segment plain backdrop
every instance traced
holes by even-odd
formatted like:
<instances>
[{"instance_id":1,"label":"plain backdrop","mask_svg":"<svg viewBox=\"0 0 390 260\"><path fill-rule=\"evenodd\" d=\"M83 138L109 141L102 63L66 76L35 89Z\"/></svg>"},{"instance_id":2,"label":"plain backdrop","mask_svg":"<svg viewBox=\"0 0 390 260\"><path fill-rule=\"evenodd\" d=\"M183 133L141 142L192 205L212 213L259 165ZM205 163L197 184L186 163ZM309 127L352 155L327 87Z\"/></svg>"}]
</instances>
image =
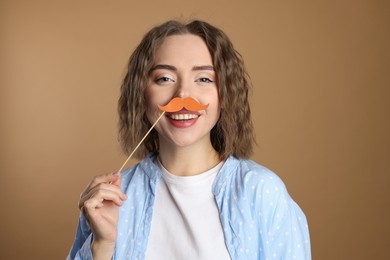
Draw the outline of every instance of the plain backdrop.
<instances>
[{"instance_id":1,"label":"plain backdrop","mask_svg":"<svg viewBox=\"0 0 390 260\"><path fill-rule=\"evenodd\" d=\"M77 201L81 192L94 175L117 170L125 160L117 141L117 120L116 107L120 84L128 58L146 31L168 19L203 19L223 29L243 56L253 84L251 103L258 144L252 159L276 172L284 181L291 195L306 213L310 226L313 259L325 260L348 259L387 259L390 231L390 179L389 174L390 134L390 54L390 8L389 1L371 0L297 1L229 1L215 0L181 1L175 0L157 1L103 0L66 1L38 0L34 1L0 0L0 96L1 126L0 164L1 180L0 249L1 259L64 259L74 239L78 215Z\"/></svg>"}]
</instances>

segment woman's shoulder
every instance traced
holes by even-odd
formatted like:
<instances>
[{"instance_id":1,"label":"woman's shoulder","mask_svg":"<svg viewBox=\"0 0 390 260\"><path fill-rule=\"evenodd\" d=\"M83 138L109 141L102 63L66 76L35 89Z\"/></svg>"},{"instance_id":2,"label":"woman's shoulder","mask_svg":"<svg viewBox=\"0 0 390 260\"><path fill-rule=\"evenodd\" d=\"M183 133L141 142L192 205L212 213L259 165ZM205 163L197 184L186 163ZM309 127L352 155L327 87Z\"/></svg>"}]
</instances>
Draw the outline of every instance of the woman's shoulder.
<instances>
[{"instance_id":1,"label":"woman's shoulder","mask_svg":"<svg viewBox=\"0 0 390 260\"><path fill-rule=\"evenodd\" d=\"M288 212L291 208L295 207L292 199L288 192L284 183L278 175L268 168L254 161L246 159L229 158L224 172L220 172L221 175L215 184L214 189L214 193L219 203L225 202L233 208L238 207L238 210L247 210L247 212L259 212L267 219L272 219L272 215L277 208L279 213Z\"/></svg>"},{"instance_id":2,"label":"woman's shoulder","mask_svg":"<svg viewBox=\"0 0 390 260\"><path fill-rule=\"evenodd\" d=\"M231 181L241 183L246 186L256 187L261 186L267 187L271 187L274 189L285 189L285 184L281 179L275 172L264 166L252 160L248 159L240 159L233 157L229 157L226 163L227 167L225 171L226 178L231 178Z\"/></svg>"},{"instance_id":3,"label":"woman's shoulder","mask_svg":"<svg viewBox=\"0 0 390 260\"><path fill-rule=\"evenodd\" d=\"M230 170L223 173L225 179L224 182L220 181L215 185L217 194L232 196L238 199L242 203L239 205L252 205L258 207L264 207L265 212L271 212L278 205L283 205L287 207L289 204L294 202L289 194L286 186L280 177L274 172L268 168L252 160L245 159L229 158L229 160L233 160L235 167L232 167ZM230 165L234 165L231 162Z\"/></svg>"}]
</instances>

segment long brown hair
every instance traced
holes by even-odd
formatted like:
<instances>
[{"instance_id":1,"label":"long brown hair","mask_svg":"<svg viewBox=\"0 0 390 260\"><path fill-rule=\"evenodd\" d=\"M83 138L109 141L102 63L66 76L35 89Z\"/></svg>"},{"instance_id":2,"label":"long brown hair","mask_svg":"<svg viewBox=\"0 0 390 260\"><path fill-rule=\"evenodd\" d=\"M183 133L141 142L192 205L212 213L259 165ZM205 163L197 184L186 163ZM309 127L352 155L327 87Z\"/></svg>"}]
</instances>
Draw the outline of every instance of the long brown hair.
<instances>
[{"instance_id":1,"label":"long brown hair","mask_svg":"<svg viewBox=\"0 0 390 260\"><path fill-rule=\"evenodd\" d=\"M146 116L146 108L145 92L150 71L154 64L154 54L167 36L183 34L192 34L201 37L205 42L212 57L214 67L217 77L217 83L221 108L221 114L217 123L211 131L211 142L214 148L223 160L232 155L238 158L248 158L252 153L255 140L248 98L248 93L250 89L250 81L241 56L234 48L231 42L224 32L204 21L196 20L186 24L176 21L169 21L153 28L146 34L131 56L128 65L126 74L123 80L118 106L119 120L119 138L123 151L129 155L151 126ZM159 148L158 135L154 128L135 154L136 158L141 159L149 152L158 152Z\"/></svg>"}]
</instances>

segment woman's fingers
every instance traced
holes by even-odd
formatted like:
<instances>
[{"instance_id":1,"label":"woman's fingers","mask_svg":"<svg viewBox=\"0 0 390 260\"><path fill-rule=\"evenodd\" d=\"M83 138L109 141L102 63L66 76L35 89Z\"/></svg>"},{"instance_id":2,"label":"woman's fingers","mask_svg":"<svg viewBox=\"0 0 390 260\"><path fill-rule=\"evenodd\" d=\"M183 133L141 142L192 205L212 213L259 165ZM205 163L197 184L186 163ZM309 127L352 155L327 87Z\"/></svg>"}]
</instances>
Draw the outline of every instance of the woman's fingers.
<instances>
[{"instance_id":1,"label":"woman's fingers","mask_svg":"<svg viewBox=\"0 0 390 260\"><path fill-rule=\"evenodd\" d=\"M105 183L100 183L93 188L82 193L79 202L79 207L80 209L84 206L85 202L91 199L98 200L102 203L105 200L109 200L114 202L115 204L120 205L121 202L127 199L127 196L123 193L119 187L113 184Z\"/></svg>"},{"instance_id":2,"label":"woman's fingers","mask_svg":"<svg viewBox=\"0 0 390 260\"><path fill-rule=\"evenodd\" d=\"M112 191L113 190L101 189L97 189L83 204L84 208L88 209L92 209L99 208L103 207L103 201L110 201L114 203L115 205L120 206L123 204L124 199L121 198L117 193Z\"/></svg>"},{"instance_id":3,"label":"woman's fingers","mask_svg":"<svg viewBox=\"0 0 390 260\"><path fill-rule=\"evenodd\" d=\"M109 173L96 176L97 177L94 177L90 184L87 186L90 188L92 188L101 183L114 183L118 181L118 177L120 180L120 172L118 171L110 173Z\"/></svg>"},{"instance_id":4,"label":"woman's fingers","mask_svg":"<svg viewBox=\"0 0 390 260\"><path fill-rule=\"evenodd\" d=\"M100 175L93 178L93 179L88 185L82 193L81 192L79 203L79 209L81 209L84 205L85 201L86 201L94 194L99 190L109 190L117 194L117 196L123 200L127 198L125 194L120 190L120 185L121 181L120 172L116 171L118 172L109 173Z\"/></svg>"}]
</instances>

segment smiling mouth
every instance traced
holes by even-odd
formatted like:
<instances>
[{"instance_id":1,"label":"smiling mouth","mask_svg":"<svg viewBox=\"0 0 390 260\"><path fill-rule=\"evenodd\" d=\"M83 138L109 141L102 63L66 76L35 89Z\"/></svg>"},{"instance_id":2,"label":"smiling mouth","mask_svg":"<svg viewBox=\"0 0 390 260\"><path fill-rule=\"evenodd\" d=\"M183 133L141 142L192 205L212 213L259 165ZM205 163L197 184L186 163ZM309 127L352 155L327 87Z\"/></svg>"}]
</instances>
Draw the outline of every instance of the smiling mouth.
<instances>
[{"instance_id":1,"label":"smiling mouth","mask_svg":"<svg viewBox=\"0 0 390 260\"><path fill-rule=\"evenodd\" d=\"M199 115L193 114L171 114L170 113L169 118L173 120L184 121L194 119L199 117Z\"/></svg>"}]
</instances>

